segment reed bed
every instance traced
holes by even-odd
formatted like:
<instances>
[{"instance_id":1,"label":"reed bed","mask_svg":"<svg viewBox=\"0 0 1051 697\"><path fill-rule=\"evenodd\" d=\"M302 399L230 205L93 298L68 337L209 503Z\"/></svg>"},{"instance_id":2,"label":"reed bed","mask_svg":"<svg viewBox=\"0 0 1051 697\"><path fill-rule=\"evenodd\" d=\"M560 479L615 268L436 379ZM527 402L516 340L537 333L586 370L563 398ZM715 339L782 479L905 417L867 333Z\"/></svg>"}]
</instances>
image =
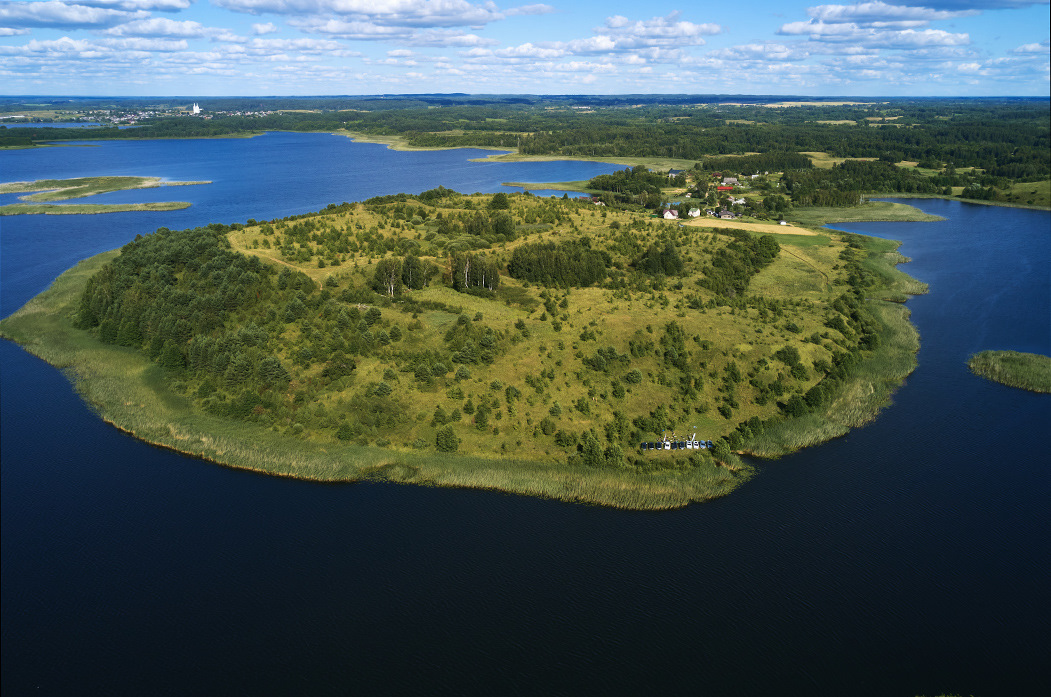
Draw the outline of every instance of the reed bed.
<instances>
[{"instance_id":1,"label":"reed bed","mask_svg":"<svg viewBox=\"0 0 1051 697\"><path fill-rule=\"evenodd\" d=\"M1009 351L989 350L972 355L968 361L968 366L974 374L1008 386L1041 393L1051 393L1051 357L1038 354Z\"/></svg>"}]
</instances>

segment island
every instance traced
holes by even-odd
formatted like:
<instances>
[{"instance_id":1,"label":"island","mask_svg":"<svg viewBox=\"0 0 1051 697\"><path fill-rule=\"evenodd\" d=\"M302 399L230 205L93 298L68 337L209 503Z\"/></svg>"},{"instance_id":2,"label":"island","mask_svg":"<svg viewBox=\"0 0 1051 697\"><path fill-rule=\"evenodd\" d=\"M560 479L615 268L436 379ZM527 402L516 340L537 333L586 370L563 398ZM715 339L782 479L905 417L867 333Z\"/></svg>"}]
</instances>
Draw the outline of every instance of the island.
<instances>
[{"instance_id":1,"label":"island","mask_svg":"<svg viewBox=\"0 0 1051 697\"><path fill-rule=\"evenodd\" d=\"M167 211L183 209L192 205L187 202L116 203L106 204L56 204L52 202L81 198L123 190L205 184L212 183L207 181L166 181L158 177L112 176L98 176L66 179L0 183L0 194L29 194L19 199L28 203L9 204L0 206L0 215L43 214L89 214L136 211Z\"/></svg>"},{"instance_id":2,"label":"island","mask_svg":"<svg viewBox=\"0 0 1051 697\"><path fill-rule=\"evenodd\" d=\"M1008 386L1041 393L1051 393L1051 357L1038 354L1001 350L989 350L972 355L968 361L968 366L974 374Z\"/></svg>"},{"instance_id":3,"label":"island","mask_svg":"<svg viewBox=\"0 0 1051 697\"><path fill-rule=\"evenodd\" d=\"M916 364L918 336L901 301L927 288L898 270L897 243L824 229L759 221L669 220L632 206L607 206L588 198L543 199L524 193L466 195L440 187L415 195L401 194L330 206L318 213L177 231L164 228L78 264L0 325L2 335L68 372L81 395L105 420L145 441L233 467L320 481L382 480L437 486L469 487L632 509L660 511L725 495L755 473L741 455L772 457L836 437L873 418Z\"/></svg>"}]
</instances>

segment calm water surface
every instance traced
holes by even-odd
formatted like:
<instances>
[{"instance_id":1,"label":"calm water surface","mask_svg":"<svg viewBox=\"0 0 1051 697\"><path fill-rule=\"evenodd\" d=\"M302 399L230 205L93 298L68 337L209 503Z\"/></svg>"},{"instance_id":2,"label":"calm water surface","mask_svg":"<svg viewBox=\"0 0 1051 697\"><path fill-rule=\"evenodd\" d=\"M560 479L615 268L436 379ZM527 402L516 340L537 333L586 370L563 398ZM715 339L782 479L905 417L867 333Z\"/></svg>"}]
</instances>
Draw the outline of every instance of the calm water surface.
<instances>
[{"instance_id":1,"label":"calm water surface","mask_svg":"<svg viewBox=\"0 0 1051 697\"><path fill-rule=\"evenodd\" d=\"M2 342L2 637L4 694L631 694L786 695L1051 694L1048 672L1051 564L1046 437L1051 423L1051 399L971 378L963 362L969 353L987 347L1051 353L1051 217L1046 213L921 200L920 207L949 218L942 223L850 225L851 230L903 240L910 273L931 284L931 294L908 301L923 341L918 368L877 422L828 444L761 466L758 477L726 499L662 514L629 513L480 492L368 484L319 486L229 470L146 446L101 423L76 397L63 375L9 343ZM467 163L465 152L395 153L324 136L274 134L247 141L105 143L76 164L28 150L0 154L2 180L128 173L216 181L212 186L152 191L196 204L178 213L2 219L3 314L14 310L73 262L155 228L269 218L397 190L418 191L441 184L464 191L496 191L500 182L581 179L612 168L592 163L541 163L546 169Z\"/></svg>"}]
</instances>

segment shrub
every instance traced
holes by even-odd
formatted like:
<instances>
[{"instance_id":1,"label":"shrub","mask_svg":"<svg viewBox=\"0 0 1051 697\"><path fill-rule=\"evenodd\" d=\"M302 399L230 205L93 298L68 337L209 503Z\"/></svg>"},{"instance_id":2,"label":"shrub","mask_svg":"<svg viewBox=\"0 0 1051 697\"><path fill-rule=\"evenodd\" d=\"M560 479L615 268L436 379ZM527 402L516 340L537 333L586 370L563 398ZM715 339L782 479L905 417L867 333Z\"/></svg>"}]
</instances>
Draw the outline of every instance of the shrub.
<instances>
[{"instance_id":1,"label":"shrub","mask_svg":"<svg viewBox=\"0 0 1051 697\"><path fill-rule=\"evenodd\" d=\"M446 425L439 429L436 435L436 447L441 452L455 452L458 448L460 441L455 434L451 425Z\"/></svg>"}]
</instances>

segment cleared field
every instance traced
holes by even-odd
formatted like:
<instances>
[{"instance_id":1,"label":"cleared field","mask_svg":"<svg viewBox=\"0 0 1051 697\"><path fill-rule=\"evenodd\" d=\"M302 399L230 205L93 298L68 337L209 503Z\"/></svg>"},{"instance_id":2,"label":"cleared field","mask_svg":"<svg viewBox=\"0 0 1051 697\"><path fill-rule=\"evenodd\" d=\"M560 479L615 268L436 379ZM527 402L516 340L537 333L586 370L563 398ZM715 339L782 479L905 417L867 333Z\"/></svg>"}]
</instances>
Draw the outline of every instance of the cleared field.
<instances>
[{"instance_id":1,"label":"cleared field","mask_svg":"<svg viewBox=\"0 0 1051 697\"><path fill-rule=\"evenodd\" d=\"M777 223L755 222L750 222L735 220L726 220L705 216L680 222L689 227L695 227L743 230L757 234L795 235L804 236L813 236L819 234L811 230L790 224L782 225Z\"/></svg>"},{"instance_id":2,"label":"cleared field","mask_svg":"<svg viewBox=\"0 0 1051 697\"><path fill-rule=\"evenodd\" d=\"M825 152L808 151L799 153L811 158L814 167L827 169L831 169L833 165L840 164L848 159L864 161L873 161L878 158L842 158L834 157Z\"/></svg>"},{"instance_id":3,"label":"cleared field","mask_svg":"<svg viewBox=\"0 0 1051 697\"><path fill-rule=\"evenodd\" d=\"M519 187L526 191L535 190L552 190L596 194L602 193L601 190L587 188L588 180L579 180L577 181L551 182L550 183L540 182L502 182L503 186Z\"/></svg>"}]
</instances>

